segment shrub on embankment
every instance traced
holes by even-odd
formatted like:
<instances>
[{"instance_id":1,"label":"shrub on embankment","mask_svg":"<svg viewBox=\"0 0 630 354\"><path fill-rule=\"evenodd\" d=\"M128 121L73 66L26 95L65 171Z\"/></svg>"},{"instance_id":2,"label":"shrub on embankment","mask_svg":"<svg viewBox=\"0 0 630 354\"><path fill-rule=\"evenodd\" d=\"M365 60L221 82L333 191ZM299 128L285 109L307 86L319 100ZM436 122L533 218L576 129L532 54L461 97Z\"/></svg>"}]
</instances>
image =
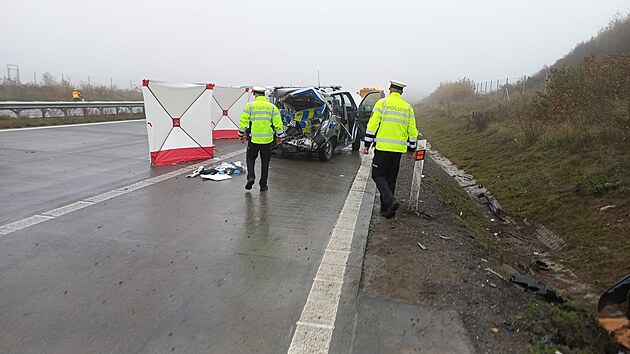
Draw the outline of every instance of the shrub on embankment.
<instances>
[{"instance_id":1,"label":"shrub on embankment","mask_svg":"<svg viewBox=\"0 0 630 354\"><path fill-rule=\"evenodd\" d=\"M505 208L517 219L541 223L562 236L569 246L555 254L557 259L570 266L585 280L592 283L600 290L628 273L630 254L630 87L630 51L616 55L597 57L590 55L579 65L550 69L545 88L524 90L514 95L509 102L475 94L475 83L467 79L452 83L443 83L435 92L416 107L419 128L434 147L489 188Z\"/></svg>"}]
</instances>

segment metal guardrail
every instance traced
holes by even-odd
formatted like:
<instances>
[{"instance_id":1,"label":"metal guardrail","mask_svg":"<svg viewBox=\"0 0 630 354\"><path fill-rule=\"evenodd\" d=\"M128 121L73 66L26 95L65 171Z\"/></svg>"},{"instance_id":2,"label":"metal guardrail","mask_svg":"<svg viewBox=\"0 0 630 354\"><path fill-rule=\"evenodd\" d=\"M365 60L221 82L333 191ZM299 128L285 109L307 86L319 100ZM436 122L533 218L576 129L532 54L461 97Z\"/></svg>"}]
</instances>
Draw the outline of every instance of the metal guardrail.
<instances>
[{"instance_id":1,"label":"metal guardrail","mask_svg":"<svg viewBox=\"0 0 630 354\"><path fill-rule=\"evenodd\" d=\"M68 116L72 110L78 109L85 115L87 109L96 109L102 114L105 108L115 108L117 114L122 108L131 111L135 108L139 108L144 109L144 101L32 101L28 102L22 101L0 101L0 111L4 110L13 112L19 119L21 111L30 110L37 110L41 111L41 116L45 117L47 112L51 112L51 110L59 110L63 116Z\"/></svg>"}]
</instances>

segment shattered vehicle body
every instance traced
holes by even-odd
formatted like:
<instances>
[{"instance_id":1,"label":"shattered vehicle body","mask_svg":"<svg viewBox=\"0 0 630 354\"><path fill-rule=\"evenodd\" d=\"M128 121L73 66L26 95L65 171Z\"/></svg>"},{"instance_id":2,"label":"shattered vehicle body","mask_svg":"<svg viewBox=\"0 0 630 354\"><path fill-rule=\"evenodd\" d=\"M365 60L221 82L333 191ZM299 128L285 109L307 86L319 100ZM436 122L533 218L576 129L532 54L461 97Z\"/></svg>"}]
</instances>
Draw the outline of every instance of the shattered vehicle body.
<instances>
[{"instance_id":1,"label":"shattered vehicle body","mask_svg":"<svg viewBox=\"0 0 630 354\"><path fill-rule=\"evenodd\" d=\"M328 91L322 88L308 87L304 88L290 87L280 87L273 90L271 94L271 100L280 110L286 136L281 144L274 147L272 151L282 154L317 153L320 160L325 161L330 160L335 149L351 145L354 150L358 150L362 138L358 121L358 110L355 102L350 93L346 91Z\"/></svg>"},{"instance_id":2,"label":"shattered vehicle body","mask_svg":"<svg viewBox=\"0 0 630 354\"><path fill-rule=\"evenodd\" d=\"M614 304L622 304L627 303L626 316L630 321L630 274L620 280L605 291L600 298L598 304L598 311L602 311L606 306Z\"/></svg>"}]
</instances>

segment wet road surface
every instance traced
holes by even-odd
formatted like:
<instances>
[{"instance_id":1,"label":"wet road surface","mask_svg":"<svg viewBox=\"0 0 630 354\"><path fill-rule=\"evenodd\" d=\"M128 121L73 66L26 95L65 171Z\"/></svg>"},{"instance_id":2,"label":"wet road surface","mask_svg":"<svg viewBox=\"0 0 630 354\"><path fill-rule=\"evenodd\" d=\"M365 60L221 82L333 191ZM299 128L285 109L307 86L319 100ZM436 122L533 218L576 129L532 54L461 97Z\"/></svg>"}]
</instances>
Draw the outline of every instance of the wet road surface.
<instances>
[{"instance_id":1,"label":"wet road surface","mask_svg":"<svg viewBox=\"0 0 630 354\"><path fill-rule=\"evenodd\" d=\"M342 152L326 163L313 160L272 158L268 192L261 193L255 187L250 193L244 190L244 175L222 182L188 179L181 175L88 206L0 236L0 348L7 352L59 353L78 352L286 352L334 226L351 186L360 161L356 153ZM0 225L91 197L181 167L149 168L144 122L0 133L0 152L2 156L2 208ZM360 273L360 255L352 254L349 261L350 282L343 291L355 291ZM218 142L219 155L244 148L239 142ZM244 161L244 153L231 159Z\"/></svg>"},{"instance_id":2,"label":"wet road surface","mask_svg":"<svg viewBox=\"0 0 630 354\"><path fill-rule=\"evenodd\" d=\"M150 353L183 352L239 353L388 352L395 348L422 348L428 352L469 352L466 334L456 313L394 303L387 299L357 297L375 190L368 173L370 162L347 150L336 153L330 162L295 158L272 158L268 192L244 191L245 175L235 175L231 180L216 182L185 178L200 162L157 167L149 166L145 121L0 132L0 308L0 353ZM231 161L244 160L244 146L237 141L215 141L218 156ZM409 315L429 329L424 337L410 335Z\"/></svg>"}]
</instances>

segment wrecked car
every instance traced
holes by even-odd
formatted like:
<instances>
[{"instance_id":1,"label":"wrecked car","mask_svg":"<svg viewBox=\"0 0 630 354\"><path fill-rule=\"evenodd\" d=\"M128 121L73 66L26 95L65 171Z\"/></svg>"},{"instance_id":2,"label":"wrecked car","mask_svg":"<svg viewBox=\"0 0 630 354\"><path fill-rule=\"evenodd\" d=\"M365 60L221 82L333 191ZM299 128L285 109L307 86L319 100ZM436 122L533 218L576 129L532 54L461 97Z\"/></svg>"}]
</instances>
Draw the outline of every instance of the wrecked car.
<instances>
[{"instance_id":1,"label":"wrecked car","mask_svg":"<svg viewBox=\"0 0 630 354\"><path fill-rule=\"evenodd\" d=\"M277 87L271 92L270 99L279 109L286 135L282 143L273 147L272 151L283 155L304 153L309 154L317 154L320 160L327 161L331 159L334 151L350 145L353 150L358 150L366 128L359 123L360 112L365 112L363 101L358 108L350 92L346 91L341 91L339 86L331 87ZM371 113L371 106L367 107Z\"/></svg>"},{"instance_id":2,"label":"wrecked car","mask_svg":"<svg viewBox=\"0 0 630 354\"><path fill-rule=\"evenodd\" d=\"M627 276L621 279L605 291L600 298L598 302L598 311L602 311L606 306L614 304L622 304L627 303L626 316L630 321L630 273Z\"/></svg>"}]
</instances>

